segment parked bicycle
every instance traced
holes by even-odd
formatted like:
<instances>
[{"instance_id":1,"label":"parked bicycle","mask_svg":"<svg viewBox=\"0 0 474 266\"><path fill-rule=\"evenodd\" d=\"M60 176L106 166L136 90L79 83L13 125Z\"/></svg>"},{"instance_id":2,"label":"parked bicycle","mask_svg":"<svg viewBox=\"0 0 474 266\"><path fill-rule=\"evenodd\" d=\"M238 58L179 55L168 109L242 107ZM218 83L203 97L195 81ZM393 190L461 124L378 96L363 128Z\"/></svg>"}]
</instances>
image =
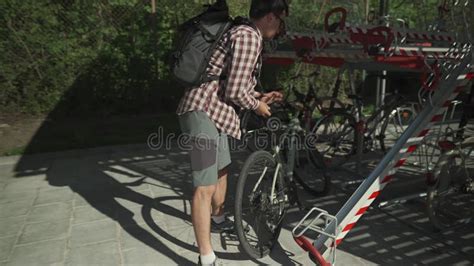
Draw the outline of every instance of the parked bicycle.
<instances>
[{"instance_id":1,"label":"parked bicycle","mask_svg":"<svg viewBox=\"0 0 474 266\"><path fill-rule=\"evenodd\" d=\"M290 85L286 97L286 101L290 92L293 95L296 101L303 105L304 109L300 112L298 116L303 126L306 130L310 130L314 125L316 120L315 115L321 116L333 111L346 108L344 104L337 98L339 92L340 80L337 80L332 96L328 96L318 97L316 91L315 78L319 76L319 70L308 75L298 74L290 79ZM257 115L251 110L247 110L240 113L241 121L242 138L244 145L251 151L262 150L270 150L275 141L274 136L267 129L267 120ZM284 123L289 123L288 113L290 112L286 105L277 103L271 106L272 116L277 118ZM303 93L297 90L295 84L299 80L307 81L307 91Z\"/></svg>"},{"instance_id":2,"label":"parked bicycle","mask_svg":"<svg viewBox=\"0 0 474 266\"><path fill-rule=\"evenodd\" d=\"M377 142L383 152L387 152L393 145L406 128L415 117L416 113L413 107L407 106L403 97L396 93L386 98L385 103L374 111L368 118L364 117L363 110L363 102L361 97L357 95L348 95L355 105L344 110L339 109L331 112L323 116L312 129L311 133L318 136L315 148L318 152L324 156L324 161L327 167L332 168L338 167L346 162L360 149L364 152L372 151L376 149ZM359 143L360 147L357 145L359 137L363 139Z\"/></svg>"},{"instance_id":3,"label":"parked bicycle","mask_svg":"<svg viewBox=\"0 0 474 266\"><path fill-rule=\"evenodd\" d=\"M448 141L440 142L441 154L432 172L432 178L428 184L427 197L427 211L430 221L436 229L441 230L462 224L469 223L474 216L474 136L461 141L455 142ZM473 136L474 129L470 129L469 134Z\"/></svg>"},{"instance_id":4,"label":"parked bicycle","mask_svg":"<svg viewBox=\"0 0 474 266\"><path fill-rule=\"evenodd\" d=\"M262 150L256 151L250 155L243 165L237 184L235 206L235 228L243 250L252 258L258 259L267 255L278 240L283 220L288 207L296 205L303 209L303 205L298 197L297 182L306 190L312 192L313 195L325 195L330 189L330 178L323 167L318 169L318 165L322 165L322 157L313 152L307 150L300 140L306 138L307 132L301 125L300 115L304 110L304 105L300 102L286 103L286 107L293 110L289 123L281 126L282 132L278 145L273 147L273 153Z\"/></svg>"},{"instance_id":5,"label":"parked bicycle","mask_svg":"<svg viewBox=\"0 0 474 266\"><path fill-rule=\"evenodd\" d=\"M463 111L461 120L456 130L452 129L449 125L442 131L445 133L440 136L435 134L436 138L436 149L430 153L431 157L427 158L428 162L434 163L433 168L428 168L427 179L427 213L430 221L436 230L441 230L464 224L471 222L474 217L474 174L474 127L472 119L474 115L472 112L473 106L469 99L462 106ZM471 94L474 90L474 84L471 88ZM433 154L439 154L439 156L434 158ZM450 116L452 122L453 115Z\"/></svg>"}]
</instances>

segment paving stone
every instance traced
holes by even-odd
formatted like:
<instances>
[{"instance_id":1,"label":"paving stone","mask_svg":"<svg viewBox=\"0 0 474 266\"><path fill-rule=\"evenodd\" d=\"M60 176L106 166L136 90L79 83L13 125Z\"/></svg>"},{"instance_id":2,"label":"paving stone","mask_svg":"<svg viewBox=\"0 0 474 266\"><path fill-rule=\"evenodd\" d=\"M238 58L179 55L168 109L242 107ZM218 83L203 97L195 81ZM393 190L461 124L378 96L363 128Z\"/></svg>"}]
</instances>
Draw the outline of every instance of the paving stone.
<instances>
[{"instance_id":1,"label":"paving stone","mask_svg":"<svg viewBox=\"0 0 474 266\"><path fill-rule=\"evenodd\" d=\"M23 201L28 200L33 202L37 195L37 190L22 190L18 191L12 190L8 190L4 189L0 194L0 204L11 203L19 201Z\"/></svg>"},{"instance_id":2,"label":"paving stone","mask_svg":"<svg viewBox=\"0 0 474 266\"><path fill-rule=\"evenodd\" d=\"M1 161L0 163L0 180L5 181L11 179L15 177L15 164L1 164Z\"/></svg>"},{"instance_id":3,"label":"paving stone","mask_svg":"<svg viewBox=\"0 0 474 266\"><path fill-rule=\"evenodd\" d=\"M162 232L167 230L162 227L158 227L154 226L150 227L149 225L145 224L140 224L142 225L137 225L120 228L120 243L122 250L128 250L136 248L140 248L144 246L148 246L154 248L163 246L163 241L159 235Z\"/></svg>"},{"instance_id":4,"label":"paving stone","mask_svg":"<svg viewBox=\"0 0 474 266\"><path fill-rule=\"evenodd\" d=\"M146 247L131 249L132 250L123 251L123 261L124 265L196 265L197 261L197 255L187 252L176 253L174 252L165 252L153 249L154 248Z\"/></svg>"},{"instance_id":5,"label":"paving stone","mask_svg":"<svg viewBox=\"0 0 474 266\"><path fill-rule=\"evenodd\" d=\"M120 235L122 250L140 249L146 246L156 250L165 254L172 253L180 254L184 252L197 252L197 246L196 246L193 228L189 226L185 228L171 230L159 225L137 225L132 227L121 228Z\"/></svg>"},{"instance_id":6,"label":"paving stone","mask_svg":"<svg viewBox=\"0 0 474 266\"><path fill-rule=\"evenodd\" d=\"M74 196L74 207L90 206L92 201L96 204L107 204L111 202L111 201L115 201L112 193L106 189L99 189L95 188L97 189L93 189L86 191L74 191L76 192Z\"/></svg>"},{"instance_id":7,"label":"paving stone","mask_svg":"<svg viewBox=\"0 0 474 266\"><path fill-rule=\"evenodd\" d=\"M1 218L0 221L0 237L12 236L15 235L15 237L18 233L23 227L25 223L27 215L22 215L24 216L20 216L8 218Z\"/></svg>"},{"instance_id":8,"label":"paving stone","mask_svg":"<svg viewBox=\"0 0 474 266\"><path fill-rule=\"evenodd\" d=\"M28 224L26 224L22 232L20 237L19 244L26 244L32 242L44 240L61 238L66 236L68 231L70 218L63 220L59 220L43 222Z\"/></svg>"},{"instance_id":9,"label":"paving stone","mask_svg":"<svg viewBox=\"0 0 474 266\"><path fill-rule=\"evenodd\" d=\"M44 189L40 189L34 203L35 205L39 205L52 203L57 202L68 202L73 200L74 196L74 192L68 187L64 188Z\"/></svg>"},{"instance_id":10,"label":"paving stone","mask_svg":"<svg viewBox=\"0 0 474 266\"><path fill-rule=\"evenodd\" d=\"M64 258L64 254L66 243L66 239L61 239L59 240L52 240L41 242L36 243L28 245L14 246L13 252L7 265L50 265L59 263L63 262Z\"/></svg>"},{"instance_id":11,"label":"paving stone","mask_svg":"<svg viewBox=\"0 0 474 266\"><path fill-rule=\"evenodd\" d=\"M111 166L104 170L103 172L118 182L130 189L138 192L141 191L148 190L150 186L147 183L148 178L142 174L134 171L128 168L123 166L118 165L116 166Z\"/></svg>"},{"instance_id":12,"label":"paving stone","mask_svg":"<svg viewBox=\"0 0 474 266\"><path fill-rule=\"evenodd\" d=\"M163 225L164 221L163 214L158 210L154 208L133 207L135 208L127 209L123 208L119 209L118 213L117 220L122 227L125 227L146 224L156 224Z\"/></svg>"},{"instance_id":13,"label":"paving stone","mask_svg":"<svg viewBox=\"0 0 474 266\"><path fill-rule=\"evenodd\" d=\"M20 200L22 201L18 201L6 203L0 205L0 218L12 217L17 216L25 215L30 209L32 205L32 200Z\"/></svg>"},{"instance_id":14,"label":"paving stone","mask_svg":"<svg viewBox=\"0 0 474 266\"><path fill-rule=\"evenodd\" d=\"M162 221L166 226L168 230L184 228L192 226L191 219L191 208L189 202L184 202L181 200L171 200L169 201L155 201L155 209L163 214L162 217Z\"/></svg>"},{"instance_id":15,"label":"paving stone","mask_svg":"<svg viewBox=\"0 0 474 266\"><path fill-rule=\"evenodd\" d=\"M120 256L118 250L118 245L116 241L110 241L73 248L69 252L66 261L66 265L120 265ZM157 262L154 264L162 264Z\"/></svg>"},{"instance_id":16,"label":"paving stone","mask_svg":"<svg viewBox=\"0 0 474 266\"><path fill-rule=\"evenodd\" d=\"M123 188L118 188L114 186L110 186L104 188L85 190L75 190L76 194L74 197L74 206L77 207L89 205L120 205L126 208L132 208L138 206L143 206L147 202L152 200L152 193L148 190L137 192L130 190L123 190Z\"/></svg>"},{"instance_id":17,"label":"paving stone","mask_svg":"<svg viewBox=\"0 0 474 266\"><path fill-rule=\"evenodd\" d=\"M46 174L41 174L37 175L24 177L21 177L9 180L6 185L5 190L14 191L31 190L35 190L41 187L45 187L49 186L49 184L46 180Z\"/></svg>"},{"instance_id":18,"label":"paving stone","mask_svg":"<svg viewBox=\"0 0 474 266\"><path fill-rule=\"evenodd\" d=\"M91 206L85 205L87 206L76 207L73 211L73 224L78 224L96 221L105 220L113 220L116 215L116 211L114 206L104 205L95 206ZM108 216L112 214L112 217Z\"/></svg>"},{"instance_id":19,"label":"paving stone","mask_svg":"<svg viewBox=\"0 0 474 266\"><path fill-rule=\"evenodd\" d=\"M71 215L72 206L72 202L66 203L55 203L46 205L42 205L33 207L27 218L27 222L30 223L49 221L53 221L60 220L69 219Z\"/></svg>"},{"instance_id":20,"label":"paving stone","mask_svg":"<svg viewBox=\"0 0 474 266\"><path fill-rule=\"evenodd\" d=\"M146 204L151 204L153 200L151 191L149 190L142 191L138 192L136 192L132 190L127 190L125 193L120 195L120 197L116 197L117 202L126 209L140 208Z\"/></svg>"},{"instance_id":21,"label":"paving stone","mask_svg":"<svg viewBox=\"0 0 474 266\"><path fill-rule=\"evenodd\" d=\"M102 221L97 221L89 223L85 223L72 226L71 232L70 247L73 248L84 245L88 244L93 243L116 239L117 234L116 223L113 221L107 220Z\"/></svg>"},{"instance_id":22,"label":"paving stone","mask_svg":"<svg viewBox=\"0 0 474 266\"><path fill-rule=\"evenodd\" d=\"M7 260L9 255L12 250L14 245L17 238L17 236L12 236L8 237L0 238L0 261L2 261Z\"/></svg>"}]
</instances>

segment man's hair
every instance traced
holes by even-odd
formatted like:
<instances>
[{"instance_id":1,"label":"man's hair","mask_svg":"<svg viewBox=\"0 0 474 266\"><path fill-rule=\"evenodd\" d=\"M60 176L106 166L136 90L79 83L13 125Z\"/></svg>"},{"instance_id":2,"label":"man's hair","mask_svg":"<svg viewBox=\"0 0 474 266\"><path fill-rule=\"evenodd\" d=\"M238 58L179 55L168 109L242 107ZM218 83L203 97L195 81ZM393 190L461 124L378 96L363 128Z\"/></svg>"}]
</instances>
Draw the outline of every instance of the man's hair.
<instances>
[{"instance_id":1,"label":"man's hair","mask_svg":"<svg viewBox=\"0 0 474 266\"><path fill-rule=\"evenodd\" d=\"M252 0L250 9L249 13L249 17L253 19L259 19L270 13L275 13L273 14L279 15L285 12L287 16L288 14L289 16L289 11L288 4L286 0Z\"/></svg>"}]
</instances>

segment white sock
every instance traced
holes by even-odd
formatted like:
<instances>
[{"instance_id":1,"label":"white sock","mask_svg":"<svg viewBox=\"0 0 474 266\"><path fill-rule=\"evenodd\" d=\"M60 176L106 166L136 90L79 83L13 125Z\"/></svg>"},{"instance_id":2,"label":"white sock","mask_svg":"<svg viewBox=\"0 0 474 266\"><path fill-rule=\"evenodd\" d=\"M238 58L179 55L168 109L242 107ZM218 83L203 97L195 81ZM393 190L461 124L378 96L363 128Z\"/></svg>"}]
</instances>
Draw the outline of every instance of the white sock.
<instances>
[{"instance_id":1,"label":"white sock","mask_svg":"<svg viewBox=\"0 0 474 266\"><path fill-rule=\"evenodd\" d=\"M205 265L207 264L211 264L216 260L216 256L214 252L213 251L209 254L205 255L200 255L201 264Z\"/></svg>"},{"instance_id":2,"label":"white sock","mask_svg":"<svg viewBox=\"0 0 474 266\"><path fill-rule=\"evenodd\" d=\"M225 215L223 214L218 216L211 215L212 220L216 223L219 224L225 221Z\"/></svg>"}]
</instances>

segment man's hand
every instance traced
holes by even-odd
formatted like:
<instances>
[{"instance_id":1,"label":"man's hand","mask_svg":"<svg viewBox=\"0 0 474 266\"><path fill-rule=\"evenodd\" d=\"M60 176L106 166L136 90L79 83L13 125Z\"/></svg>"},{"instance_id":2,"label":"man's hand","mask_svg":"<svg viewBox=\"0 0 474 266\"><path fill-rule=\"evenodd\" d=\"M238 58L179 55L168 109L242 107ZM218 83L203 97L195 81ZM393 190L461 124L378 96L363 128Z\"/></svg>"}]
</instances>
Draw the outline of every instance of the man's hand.
<instances>
[{"instance_id":1,"label":"man's hand","mask_svg":"<svg viewBox=\"0 0 474 266\"><path fill-rule=\"evenodd\" d=\"M263 94L260 100L264 102L268 105L273 103L275 102L279 102L283 100L283 95L281 92L277 91L273 91L268 93Z\"/></svg>"},{"instance_id":2,"label":"man's hand","mask_svg":"<svg viewBox=\"0 0 474 266\"><path fill-rule=\"evenodd\" d=\"M260 116L267 117L271 116L270 108L265 102L261 101L260 100L257 109L255 109L255 113Z\"/></svg>"}]
</instances>

